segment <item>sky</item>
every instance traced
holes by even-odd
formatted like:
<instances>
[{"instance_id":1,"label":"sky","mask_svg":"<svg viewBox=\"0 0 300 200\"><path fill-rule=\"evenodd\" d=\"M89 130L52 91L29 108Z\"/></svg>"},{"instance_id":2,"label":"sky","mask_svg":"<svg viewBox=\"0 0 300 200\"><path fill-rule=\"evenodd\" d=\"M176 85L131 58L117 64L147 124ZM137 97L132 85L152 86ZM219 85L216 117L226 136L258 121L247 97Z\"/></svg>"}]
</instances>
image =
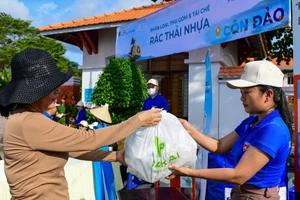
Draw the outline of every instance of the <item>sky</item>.
<instances>
[{"instance_id":1,"label":"sky","mask_svg":"<svg viewBox=\"0 0 300 200\"><path fill-rule=\"evenodd\" d=\"M0 0L0 11L10 15L14 18L18 18L24 20L31 20L34 27L41 27L50 25L81 18L94 16L130 8L137 7L144 5L148 5L154 3L150 0ZM76 62L80 65L82 65L82 53L80 49L76 46L65 44L67 51L65 57L72 61ZM161 3L161 0L156 1Z\"/></svg>"}]
</instances>

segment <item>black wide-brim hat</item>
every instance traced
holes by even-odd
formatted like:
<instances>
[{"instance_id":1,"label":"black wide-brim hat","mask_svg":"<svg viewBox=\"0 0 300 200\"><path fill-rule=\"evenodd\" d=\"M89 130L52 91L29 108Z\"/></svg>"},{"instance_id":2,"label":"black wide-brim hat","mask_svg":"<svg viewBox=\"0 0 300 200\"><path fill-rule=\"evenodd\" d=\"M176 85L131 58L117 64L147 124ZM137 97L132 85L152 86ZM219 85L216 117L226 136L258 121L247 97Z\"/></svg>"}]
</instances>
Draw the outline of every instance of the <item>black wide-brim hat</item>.
<instances>
[{"instance_id":1,"label":"black wide-brim hat","mask_svg":"<svg viewBox=\"0 0 300 200\"><path fill-rule=\"evenodd\" d=\"M22 51L14 56L11 62L12 79L0 93L0 104L5 107L11 104L30 104L35 102L46 96L67 81L72 77L73 72L72 67L68 69L67 73L64 73L59 70L56 64L55 59L51 57L49 53L44 50L40 49L33 49L29 48Z\"/></svg>"}]
</instances>

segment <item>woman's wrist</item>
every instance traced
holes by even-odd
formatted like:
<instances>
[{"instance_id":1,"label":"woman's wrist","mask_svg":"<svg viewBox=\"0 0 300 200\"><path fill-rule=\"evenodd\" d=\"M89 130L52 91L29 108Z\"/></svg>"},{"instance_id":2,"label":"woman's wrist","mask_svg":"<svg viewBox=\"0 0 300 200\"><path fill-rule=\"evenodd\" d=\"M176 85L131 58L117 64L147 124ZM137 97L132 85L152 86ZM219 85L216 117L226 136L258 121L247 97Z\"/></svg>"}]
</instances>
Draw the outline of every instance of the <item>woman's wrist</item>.
<instances>
[{"instance_id":1,"label":"woman's wrist","mask_svg":"<svg viewBox=\"0 0 300 200\"><path fill-rule=\"evenodd\" d=\"M197 129L196 129L193 127L191 127L190 131L189 129L189 133L193 138L197 133Z\"/></svg>"},{"instance_id":2,"label":"woman's wrist","mask_svg":"<svg viewBox=\"0 0 300 200\"><path fill-rule=\"evenodd\" d=\"M116 153L116 161L120 163L125 166L127 166L126 162L125 161L125 151L123 150L119 151L115 151Z\"/></svg>"},{"instance_id":3,"label":"woman's wrist","mask_svg":"<svg viewBox=\"0 0 300 200\"><path fill-rule=\"evenodd\" d=\"M118 157L119 155L119 151L115 151L116 155L115 163L116 162L120 162Z\"/></svg>"}]
</instances>

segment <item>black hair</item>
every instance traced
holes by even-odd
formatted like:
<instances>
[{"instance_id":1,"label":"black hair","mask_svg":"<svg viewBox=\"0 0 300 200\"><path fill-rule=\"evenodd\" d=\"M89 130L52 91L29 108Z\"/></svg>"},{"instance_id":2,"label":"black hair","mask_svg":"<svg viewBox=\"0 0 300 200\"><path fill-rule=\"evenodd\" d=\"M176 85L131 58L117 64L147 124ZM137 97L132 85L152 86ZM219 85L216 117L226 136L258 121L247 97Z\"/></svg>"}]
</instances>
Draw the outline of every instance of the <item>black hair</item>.
<instances>
[{"instance_id":1,"label":"black hair","mask_svg":"<svg viewBox=\"0 0 300 200\"><path fill-rule=\"evenodd\" d=\"M97 120L102 126L103 127L104 127L104 123L101 119L97 118Z\"/></svg>"},{"instance_id":2,"label":"black hair","mask_svg":"<svg viewBox=\"0 0 300 200\"><path fill-rule=\"evenodd\" d=\"M0 110L1 116L6 117L8 117L11 111L15 108L16 104L11 104L5 107L1 105L0 106Z\"/></svg>"},{"instance_id":3,"label":"black hair","mask_svg":"<svg viewBox=\"0 0 300 200\"><path fill-rule=\"evenodd\" d=\"M5 107L1 105L0 106L0 110L1 116L6 117L8 117L10 114L12 112L18 108L18 109L26 107L25 106L25 104L18 104L14 103L12 104L11 104Z\"/></svg>"},{"instance_id":4,"label":"black hair","mask_svg":"<svg viewBox=\"0 0 300 200\"><path fill-rule=\"evenodd\" d=\"M84 125L80 124L79 123L76 127L78 130L80 127L84 127L86 130L87 131L91 130L88 125L86 128Z\"/></svg>"},{"instance_id":5,"label":"black hair","mask_svg":"<svg viewBox=\"0 0 300 200\"><path fill-rule=\"evenodd\" d=\"M285 122L290 132L291 140L293 140L293 115L290 106L288 102L285 94L282 89L282 88L272 86L264 85L259 85L258 87L260 91L264 93L269 90L272 90L274 93L274 98L273 98L275 105L275 109L278 109L284 122Z\"/></svg>"}]
</instances>

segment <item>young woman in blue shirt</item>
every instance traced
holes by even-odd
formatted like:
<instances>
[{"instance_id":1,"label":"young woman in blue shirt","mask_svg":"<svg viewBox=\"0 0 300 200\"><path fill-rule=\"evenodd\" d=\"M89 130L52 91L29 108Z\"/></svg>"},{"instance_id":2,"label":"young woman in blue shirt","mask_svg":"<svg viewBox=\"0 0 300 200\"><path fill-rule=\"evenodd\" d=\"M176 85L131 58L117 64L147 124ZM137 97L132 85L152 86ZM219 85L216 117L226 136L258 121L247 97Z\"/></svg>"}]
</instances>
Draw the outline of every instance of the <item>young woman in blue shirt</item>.
<instances>
[{"instance_id":1,"label":"young woman in blue shirt","mask_svg":"<svg viewBox=\"0 0 300 200\"><path fill-rule=\"evenodd\" d=\"M240 89L242 103L246 112L252 115L246 119L232 132L220 139L215 139L208 136L195 129L190 123L185 120L179 119L184 127L200 146L211 152L218 154L222 154L230 151L234 154L235 168L191 169L172 165L168 167L175 172L167 178L172 179L177 175L197 177L210 180L236 184L231 193L231 200L250 199L258 199L279 200L278 187L282 175L284 171L291 147L292 129L293 117L285 95L282 89L283 85L283 74L279 68L271 62L267 60L248 62L244 68L244 72L240 79L226 82L228 87L234 89Z\"/></svg>"}]
</instances>

